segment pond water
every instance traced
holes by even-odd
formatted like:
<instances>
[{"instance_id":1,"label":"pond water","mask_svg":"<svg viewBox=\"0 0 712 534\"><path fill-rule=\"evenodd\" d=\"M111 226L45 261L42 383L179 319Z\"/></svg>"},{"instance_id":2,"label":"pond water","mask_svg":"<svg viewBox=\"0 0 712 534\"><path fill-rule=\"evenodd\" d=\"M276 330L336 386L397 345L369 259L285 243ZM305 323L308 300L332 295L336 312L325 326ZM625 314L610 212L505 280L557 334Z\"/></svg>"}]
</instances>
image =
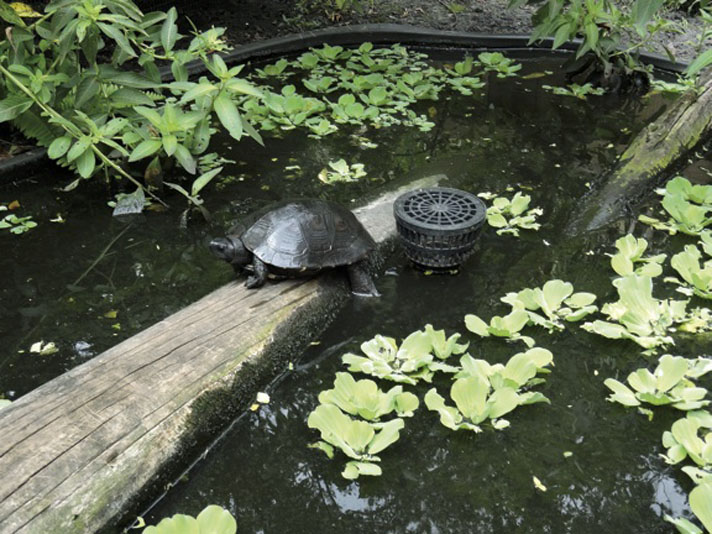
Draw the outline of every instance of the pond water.
<instances>
[{"instance_id":1,"label":"pond water","mask_svg":"<svg viewBox=\"0 0 712 534\"><path fill-rule=\"evenodd\" d=\"M0 289L0 392L13 399L181 308L230 279L232 270L211 257L205 244L233 219L281 198L312 196L356 204L379 193L387 183L444 172L450 179L446 185L472 191L505 193L508 186L527 192L544 211L542 229L515 238L484 229L478 253L454 276L427 276L411 268L398 253L386 260L386 274L377 279L381 299L352 299L318 341L270 386L271 403L241 416L205 457L145 517L149 525L176 512L195 514L209 504L221 504L235 515L241 533L372 532L416 533L503 532L672 532L661 515L690 515L685 502L691 485L684 474L661 461L660 437L677 415L660 410L653 421L605 401L604 378L624 376L644 363L636 344L605 341L571 324L562 334L532 333L539 345L553 351L555 366L541 390L552 402L522 407L510 415L511 429L479 433L451 432L421 403L428 385L409 388L420 396L421 407L407 423L399 441L382 454L383 476L348 481L339 476L343 463L306 446L318 438L305 424L321 390L331 388L335 372L344 370L339 357L379 333L400 339L427 324L466 335L472 356L502 362L523 348L466 334L462 317L469 312L487 318L507 311L499 299L507 292L540 285L555 277L572 282L577 290L595 292L603 303L614 296L607 256L615 239L626 233L633 218L599 231L576 237L565 231L585 195L642 127L668 104L662 99L623 98L612 95L581 100L553 95L540 86L562 84L559 74L502 80L489 75L486 86L470 98L453 94L421 106L437 125L429 132L397 127L365 130L350 127L317 141L296 130L279 138L266 138L266 148L218 137L215 148L238 163L226 167L227 178L205 192L206 207L214 214L212 224L193 218L182 228L180 210L148 214L127 223L114 219L95 197L107 194L98 186L83 185L69 196L48 190L46 177L28 186L1 188L2 200L17 200L42 224L23 238L1 235L0 276L6 281ZM363 162L370 177L358 183L325 186L316 177L329 161ZM654 251L680 248L684 240L645 230ZM523 58L523 75L556 70L558 60ZM675 350L684 355L709 353L710 343L682 339ZM31 344L40 340L56 342L60 352L46 357L27 353ZM367 136L378 147L365 150L353 135ZM549 488L545 493L533 488L533 475ZM169 196L170 203L179 208L182 199ZM65 223L49 223L60 212ZM66 184L70 177L58 175L57 183ZM443 392L448 382L434 381Z\"/></svg>"}]
</instances>

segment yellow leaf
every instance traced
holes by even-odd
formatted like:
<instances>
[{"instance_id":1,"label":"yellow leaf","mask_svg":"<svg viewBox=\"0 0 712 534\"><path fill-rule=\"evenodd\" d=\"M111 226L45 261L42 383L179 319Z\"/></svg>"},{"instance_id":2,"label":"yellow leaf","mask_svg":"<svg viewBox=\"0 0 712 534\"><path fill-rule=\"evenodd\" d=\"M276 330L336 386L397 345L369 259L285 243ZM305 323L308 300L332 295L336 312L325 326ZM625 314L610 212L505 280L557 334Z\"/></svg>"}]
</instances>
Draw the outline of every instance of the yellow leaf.
<instances>
[{"instance_id":1,"label":"yellow leaf","mask_svg":"<svg viewBox=\"0 0 712 534\"><path fill-rule=\"evenodd\" d=\"M8 5L15 11L15 13L21 17L30 18L38 18L43 16L37 12L30 6L21 2L13 2Z\"/></svg>"},{"instance_id":2,"label":"yellow leaf","mask_svg":"<svg viewBox=\"0 0 712 534\"><path fill-rule=\"evenodd\" d=\"M253 411L253 412L258 410L260 406L259 404L255 403L250 406L250 410Z\"/></svg>"},{"instance_id":3,"label":"yellow leaf","mask_svg":"<svg viewBox=\"0 0 712 534\"><path fill-rule=\"evenodd\" d=\"M106 312L104 315L105 318L114 319L117 317L117 313L118 313L116 310L113 310Z\"/></svg>"},{"instance_id":4,"label":"yellow leaf","mask_svg":"<svg viewBox=\"0 0 712 534\"><path fill-rule=\"evenodd\" d=\"M546 492L547 490L546 486L542 484L542 482L535 476L532 477L535 488L543 492Z\"/></svg>"}]
</instances>

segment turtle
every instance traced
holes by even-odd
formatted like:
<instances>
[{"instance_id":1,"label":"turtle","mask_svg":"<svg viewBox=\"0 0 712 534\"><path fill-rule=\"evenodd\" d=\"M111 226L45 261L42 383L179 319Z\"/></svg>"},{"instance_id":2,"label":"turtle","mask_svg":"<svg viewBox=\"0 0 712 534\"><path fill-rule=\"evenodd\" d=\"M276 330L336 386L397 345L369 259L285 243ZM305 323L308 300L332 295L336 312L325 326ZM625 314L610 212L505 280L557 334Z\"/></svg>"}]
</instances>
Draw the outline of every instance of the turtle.
<instances>
[{"instance_id":1,"label":"turtle","mask_svg":"<svg viewBox=\"0 0 712 534\"><path fill-rule=\"evenodd\" d=\"M378 292L366 266L369 254L377 247L371 236L350 210L334 202L316 199L304 199L278 203L258 212L246 221L237 224L230 229L225 236L213 239L209 245L211 252L219 258L231 264L238 276L246 272L248 276L244 286L251 289L261 287L268 277L279 278L313 275L321 270L346 266L353 294L364 296L379 296Z\"/></svg>"}]
</instances>

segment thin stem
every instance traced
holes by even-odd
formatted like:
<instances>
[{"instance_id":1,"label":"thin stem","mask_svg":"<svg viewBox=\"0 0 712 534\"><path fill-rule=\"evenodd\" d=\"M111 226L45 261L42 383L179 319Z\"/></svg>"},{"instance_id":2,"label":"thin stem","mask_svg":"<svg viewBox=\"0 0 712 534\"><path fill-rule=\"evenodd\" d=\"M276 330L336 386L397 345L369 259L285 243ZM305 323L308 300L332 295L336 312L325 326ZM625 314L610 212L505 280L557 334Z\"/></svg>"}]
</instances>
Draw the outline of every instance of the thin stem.
<instances>
[{"instance_id":1,"label":"thin stem","mask_svg":"<svg viewBox=\"0 0 712 534\"><path fill-rule=\"evenodd\" d=\"M0 72L13 82L19 89L27 94L46 114L55 119L60 126L69 134L78 139L84 137L84 133L77 127L52 108L39 100L36 95L25 86L9 71L4 66L0 65ZM93 152L103 163L111 168L141 189L148 195L165 207L169 207L166 203L146 188L138 181L105 155L93 142L91 146Z\"/></svg>"}]
</instances>

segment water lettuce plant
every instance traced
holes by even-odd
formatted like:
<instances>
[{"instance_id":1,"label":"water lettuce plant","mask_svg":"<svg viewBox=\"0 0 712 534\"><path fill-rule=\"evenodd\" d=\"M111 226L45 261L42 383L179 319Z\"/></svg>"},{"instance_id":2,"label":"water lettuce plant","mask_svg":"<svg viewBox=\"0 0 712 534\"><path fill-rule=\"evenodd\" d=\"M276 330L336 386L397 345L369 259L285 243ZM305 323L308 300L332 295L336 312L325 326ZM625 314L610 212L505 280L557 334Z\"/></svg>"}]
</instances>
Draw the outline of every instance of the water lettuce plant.
<instances>
[{"instance_id":1,"label":"water lettuce plant","mask_svg":"<svg viewBox=\"0 0 712 534\"><path fill-rule=\"evenodd\" d=\"M361 344L361 350L365 356L348 353L342 356L343 363L349 365L348 370L352 372L358 372L400 383L415 385L420 379L430 381L432 377L432 372L428 366L434 361L431 353L432 345L428 335L422 331L416 331L404 339L400 346L397 345L395 339L379 335L368 341Z\"/></svg>"},{"instance_id":2,"label":"water lettuce plant","mask_svg":"<svg viewBox=\"0 0 712 534\"><path fill-rule=\"evenodd\" d=\"M193 517L185 514L176 514L171 517L165 518L159 522L156 526L148 526L142 532L142 534L235 534L237 530L237 524L230 512L217 505L209 505L199 513L197 517Z\"/></svg>"},{"instance_id":3,"label":"water lettuce plant","mask_svg":"<svg viewBox=\"0 0 712 534\"><path fill-rule=\"evenodd\" d=\"M646 368L640 368L628 375L627 380L630 388L616 379L608 378L603 383L613 392L606 400L631 407L639 407L644 403L656 406L669 405L680 410L697 410L709 404L709 400L703 400L707 393L705 388L697 387L692 380L701 377L712 370L712 360L705 358L698 358L694 360L682 357L677 357L667 354L659 357L659 362L652 373ZM651 418L653 413L644 408L643 412Z\"/></svg>"},{"instance_id":4,"label":"water lettuce plant","mask_svg":"<svg viewBox=\"0 0 712 534\"><path fill-rule=\"evenodd\" d=\"M712 299L712 259L708 260L701 264L702 254L698 248L694 245L687 245L682 252L674 255L671 260L671 266L675 269L682 279L682 280L675 277L666 277L665 281L672 282L678 284L677 292L678 291L688 296L695 295L707 299Z\"/></svg>"},{"instance_id":5,"label":"water lettuce plant","mask_svg":"<svg viewBox=\"0 0 712 534\"><path fill-rule=\"evenodd\" d=\"M333 458L335 448L339 449L352 460L348 461L342 474L344 478L355 479L362 475L378 476L383 473L378 463L381 459L376 455L399 439L399 432L404 426L403 420L398 418L382 423L371 423L355 420L346 415L336 406L332 404L320 404L308 417L308 426L319 431L322 441L317 442L312 446L325 452L329 458Z\"/></svg>"},{"instance_id":6,"label":"water lettuce plant","mask_svg":"<svg viewBox=\"0 0 712 534\"><path fill-rule=\"evenodd\" d=\"M537 216L542 215L544 211L540 208L529 208L531 197L518 192L510 199L503 197L497 197L493 199L492 204L487 210L486 214L488 224L496 229L497 235L509 234L519 236L519 229L534 230L538 230L541 226L536 221Z\"/></svg>"},{"instance_id":7,"label":"water lettuce plant","mask_svg":"<svg viewBox=\"0 0 712 534\"><path fill-rule=\"evenodd\" d=\"M422 100L437 100L446 88L467 95L484 86L481 76L488 71L495 71L499 77L513 76L521 69L521 65L499 53L481 53L476 61L469 56L452 67L438 68L426 63L427 55L409 50L399 44L384 48L377 48L367 42L354 49L325 45L304 53L292 62L281 61L256 70L249 79L260 84L260 89L267 99L274 100L273 94L279 95L282 90L276 82L282 83L288 73L294 73L293 79L299 79L306 91L317 97L322 106L311 106L312 113L308 120L290 121L289 127L309 127L312 136L317 137L330 134L341 125L368 126L379 128L401 125L427 131L435 127L425 114L416 112L413 106ZM261 104L249 96L243 99L244 116L264 130L279 132L277 126L284 121L284 113Z\"/></svg>"},{"instance_id":8,"label":"water lettuce plant","mask_svg":"<svg viewBox=\"0 0 712 534\"><path fill-rule=\"evenodd\" d=\"M605 94L605 89L599 87L595 87L590 83L586 83L583 85L573 83L563 87L560 86L542 85L542 88L551 92L556 95L574 97L581 100L586 100L588 95L592 95L599 96Z\"/></svg>"},{"instance_id":9,"label":"water lettuce plant","mask_svg":"<svg viewBox=\"0 0 712 534\"><path fill-rule=\"evenodd\" d=\"M662 272L662 264L666 258L666 254L660 254L653 256L645 257L643 256L648 246L648 242L643 238L637 238L631 234L627 235L618 239L615 243L617 252L611 256L611 266L616 273L620 276L626 276L634 274L651 277L659 276Z\"/></svg>"},{"instance_id":10,"label":"water lettuce plant","mask_svg":"<svg viewBox=\"0 0 712 534\"><path fill-rule=\"evenodd\" d=\"M482 337L487 337L492 336L506 338L512 341L522 340L528 347L533 347L535 343L534 339L528 336L523 336L520 332L529 322L529 314L522 308L514 308L507 316L493 316L489 324L474 314L469 314L465 316L465 325L468 330Z\"/></svg>"},{"instance_id":11,"label":"water lettuce plant","mask_svg":"<svg viewBox=\"0 0 712 534\"><path fill-rule=\"evenodd\" d=\"M328 163L328 167L321 170L318 175L318 179L324 183L331 184L342 182L355 182L367 174L364 169L364 164L356 163L350 165L343 159Z\"/></svg>"},{"instance_id":12,"label":"water lettuce plant","mask_svg":"<svg viewBox=\"0 0 712 534\"><path fill-rule=\"evenodd\" d=\"M663 433L662 443L666 450L666 454L662 456L666 463L673 465L679 463L688 458L705 471L709 473L712 468L712 414L705 410L689 411L684 418L679 419L673 423L670 430Z\"/></svg>"},{"instance_id":13,"label":"water lettuce plant","mask_svg":"<svg viewBox=\"0 0 712 534\"><path fill-rule=\"evenodd\" d=\"M6 230L13 234L18 235L22 234L36 227L37 223L32 220L32 216L19 217L14 214L10 214L0 219L0 230Z\"/></svg>"},{"instance_id":14,"label":"water lettuce plant","mask_svg":"<svg viewBox=\"0 0 712 534\"><path fill-rule=\"evenodd\" d=\"M619 297L618 301L604 304L601 311L609 317L610 321L598 320L582 324L583 329L611 339L630 339L645 349L644 354L654 354L661 347L675 343L670 335L674 330L693 331L710 329L709 312L702 309L687 310L688 301L667 299L661 300L654 298L652 294L653 284L650 276L634 275L614 279L613 284L617 289Z\"/></svg>"},{"instance_id":15,"label":"water lettuce plant","mask_svg":"<svg viewBox=\"0 0 712 534\"><path fill-rule=\"evenodd\" d=\"M483 360L476 360L465 354L461 359L462 371L457 375L449 393L456 406L445 405L445 400L434 387L426 393L424 400L429 410L438 412L441 424L453 430L463 429L478 432L482 431L480 424L489 419L494 429L500 430L508 427L510 423L502 417L519 406L541 402L550 402L541 392L520 391L541 381L534 382L536 373L553 362L553 356L545 349L530 349L529 351L515 355L505 364L491 365Z\"/></svg>"},{"instance_id":16,"label":"water lettuce plant","mask_svg":"<svg viewBox=\"0 0 712 534\"><path fill-rule=\"evenodd\" d=\"M419 404L418 397L409 392L404 392L402 386L395 386L386 392L380 390L374 381L366 379L356 381L350 373L340 372L336 374L333 389L322 391L318 396L320 404L332 404L338 407L345 413L362 418L369 421L377 421L383 416L395 412L400 417L411 417Z\"/></svg>"},{"instance_id":17,"label":"water lettuce plant","mask_svg":"<svg viewBox=\"0 0 712 534\"><path fill-rule=\"evenodd\" d=\"M712 223L712 218L709 214L712 210L712 186L704 185L692 185L685 177L677 176L668 182L663 190L657 191L663 195L662 206L669 217L666 221L645 215L641 215L637 218L642 222L660 230L664 230L672 234L680 232L690 235L698 235Z\"/></svg>"},{"instance_id":18,"label":"water lettuce plant","mask_svg":"<svg viewBox=\"0 0 712 534\"><path fill-rule=\"evenodd\" d=\"M514 309L521 308L527 310L529 324L543 327L551 332L556 329L563 330L565 325L560 321L576 322L598 309L593 303L597 299L595 294L584 292L574 293L574 289L571 283L556 279L547 281L541 288L526 288L518 292L511 292L501 298L502 302L510 304Z\"/></svg>"}]
</instances>

